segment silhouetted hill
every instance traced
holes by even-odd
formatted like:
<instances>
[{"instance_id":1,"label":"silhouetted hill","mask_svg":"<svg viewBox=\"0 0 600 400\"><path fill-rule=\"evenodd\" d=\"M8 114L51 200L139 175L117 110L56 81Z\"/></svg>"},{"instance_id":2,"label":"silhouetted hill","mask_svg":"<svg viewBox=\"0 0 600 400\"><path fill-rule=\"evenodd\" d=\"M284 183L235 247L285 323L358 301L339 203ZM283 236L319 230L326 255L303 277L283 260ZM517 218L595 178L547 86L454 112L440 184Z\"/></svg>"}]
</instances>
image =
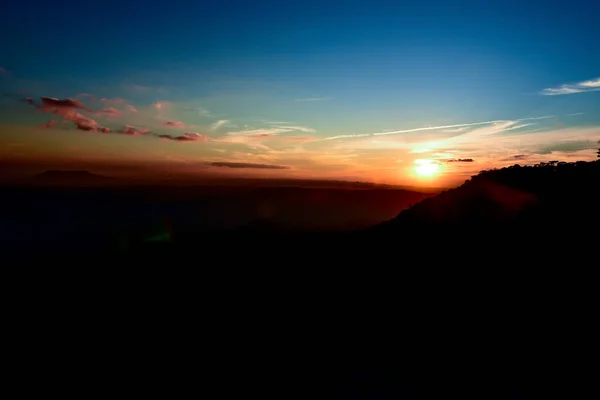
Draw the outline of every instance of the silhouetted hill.
<instances>
[{"instance_id":1,"label":"silhouetted hill","mask_svg":"<svg viewBox=\"0 0 600 400\"><path fill-rule=\"evenodd\" d=\"M85 170L48 170L30 178L27 182L31 184L46 185L73 186L106 184L115 182L114 178L109 178L104 176L98 175Z\"/></svg>"},{"instance_id":2,"label":"silhouetted hill","mask_svg":"<svg viewBox=\"0 0 600 400\"><path fill-rule=\"evenodd\" d=\"M378 226L374 231L388 234L430 231L440 235L447 233L480 235L512 232L516 235L526 232L533 236L533 232L544 232L544 235L565 235L567 231L571 235L577 230L598 228L600 220L600 161L590 162L579 161L574 163L558 162L543 163L531 166L514 165L506 168L483 171L457 188L445 191L436 196L429 198L402 212L395 218Z\"/></svg>"}]
</instances>

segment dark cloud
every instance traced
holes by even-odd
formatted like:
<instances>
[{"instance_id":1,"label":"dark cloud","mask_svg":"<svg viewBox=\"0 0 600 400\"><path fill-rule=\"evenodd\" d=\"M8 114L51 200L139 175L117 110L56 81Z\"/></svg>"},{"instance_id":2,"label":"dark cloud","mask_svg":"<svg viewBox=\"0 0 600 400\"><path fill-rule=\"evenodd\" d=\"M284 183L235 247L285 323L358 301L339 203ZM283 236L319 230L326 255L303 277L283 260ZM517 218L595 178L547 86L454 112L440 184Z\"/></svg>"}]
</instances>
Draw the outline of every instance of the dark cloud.
<instances>
[{"instance_id":1,"label":"dark cloud","mask_svg":"<svg viewBox=\"0 0 600 400\"><path fill-rule=\"evenodd\" d=\"M475 161L471 158L467 158L463 159L458 158L460 159L450 159L445 161L448 162L473 162Z\"/></svg>"},{"instance_id":2,"label":"dark cloud","mask_svg":"<svg viewBox=\"0 0 600 400\"><path fill-rule=\"evenodd\" d=\"M183 142L205 142L209 140L209 138L198 133L192 132L187 132L180 136L176 136L165 134L157 135L159 138L169 140Z\"/></svg>"},{"instance_id":3,"label":"dark cloud","mask_svg":"<svg viewBox=\"0 0 600 400\"><path fill-rule=\"evenodd\" d=\"M66 99L61 99L45 97L40 97L42 104L41 108L56 109L81 109L85 110L90 111L88 107L83 103L79 101L68 98Z\"/></svg>"},{"instance_id":4,"label":"dark cloud","mask_svg":"<svg viewBox=\"0 0 600 400\"><path fill-rule=\"evenodd\" d=\"M244 163L232 162L213 162L209 165L217 167L240 168L244 168L265 169L289 169L289 167L285 166L265 164Z\"/></svg>"}]
</instances>

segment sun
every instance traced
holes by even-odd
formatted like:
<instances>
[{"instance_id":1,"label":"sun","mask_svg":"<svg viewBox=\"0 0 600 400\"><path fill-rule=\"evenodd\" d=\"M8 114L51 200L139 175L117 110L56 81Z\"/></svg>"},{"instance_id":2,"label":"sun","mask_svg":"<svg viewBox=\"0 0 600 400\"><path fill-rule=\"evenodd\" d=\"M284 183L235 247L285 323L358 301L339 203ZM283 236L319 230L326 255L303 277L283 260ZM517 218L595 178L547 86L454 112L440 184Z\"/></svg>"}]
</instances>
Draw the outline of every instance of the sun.
<instances>
[{"instance_id":1,"label":"sun","mask_svg":"<svg viewBox=\"0 0 600 400\"><path fill-rule=\"evenodd\" d=\"M439 164L429 159L416 159L414 163L418 165L414 168L417 174L423 177L430 177L434 176L438 173L439 169Z\"/></svg>"}]
</instances>

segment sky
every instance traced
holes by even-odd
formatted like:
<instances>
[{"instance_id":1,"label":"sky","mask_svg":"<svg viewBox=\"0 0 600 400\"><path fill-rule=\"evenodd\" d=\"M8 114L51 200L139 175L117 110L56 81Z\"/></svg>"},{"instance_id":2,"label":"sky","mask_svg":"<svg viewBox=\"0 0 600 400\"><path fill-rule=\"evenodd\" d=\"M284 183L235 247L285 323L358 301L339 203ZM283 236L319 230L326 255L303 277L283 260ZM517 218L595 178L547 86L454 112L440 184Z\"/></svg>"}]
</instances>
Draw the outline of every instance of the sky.
<instances>
[{"instance_id":1,"label":"sky","mask_svg":"<svg viewBox=\"0 0 600 400\"><path fill-rule=\"evenodd\" d=\"M335 1L329 0L279 1L111 1L89 4L67 0L59 2L3 2L0 22L0 161L34 165L67 163L122 166L122 170L203 175L334 179L429 186L453 186L484 169L554 160L595 160L600 136L600 3L592 0L500 1Z\"/></svg>"}]
</instances>

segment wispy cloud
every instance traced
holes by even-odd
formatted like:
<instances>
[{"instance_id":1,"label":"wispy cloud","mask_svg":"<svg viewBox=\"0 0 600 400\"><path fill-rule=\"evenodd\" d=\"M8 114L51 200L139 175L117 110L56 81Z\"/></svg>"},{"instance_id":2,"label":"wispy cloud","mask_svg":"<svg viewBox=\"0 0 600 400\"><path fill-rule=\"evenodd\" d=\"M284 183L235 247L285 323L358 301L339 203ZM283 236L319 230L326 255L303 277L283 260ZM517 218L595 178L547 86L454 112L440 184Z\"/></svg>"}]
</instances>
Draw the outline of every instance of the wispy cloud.
<instances>
[{"instance_id":1,"label":"wispy cloud","mask_svg":"<svg viewBox=\"0 0 600 400\"><path fill-rule=\"evenodd\" d=\"M305 102L320 101L329 100L332 98L328 97L314 97L310 98L299 98L294 101L301 102Z\"/></svg>"},{"instance_id":2,"label":"wispy cloud","mask_svg":"<svg viewBox=\"0 0 600 400\"><path fill-rule=\"evenodd\" d=\"M300 131L308 133L315 133L316 131L315 129L307 127L299 126L278 126L275 128L284 129L288 129L294 131Z\"/></svg>"},{"instance_id":3,"label":"wispy cloud","mask_svg":"<svg viewBox=\"0 0 600 400\"><path fill-rule=\"evenodd\" d=\"M548 88L544 89L539 93L542 95L552 96L555 95L562 95L579 93L596 91L600 91L600 77L595 79L589 80L573 84L564 84L554 88Z\"/></svg>"},{"instance_id":4,"label":"wispy cloud","mask_svg":"<svg viewBox=\"0 0 600 400\"><path fill-rule=\"evenodd\" d=\"M595 78L597 79L594 79L586 81L579 83L580 86L585 87L596 88L600 88L600 78Z\"/></svg>"},{"instance_id":5,"label":"wispy cloud","mask_svg":"<svg viewBox=\"0 0 600 400\"><path fill-rule=\"evenodd\" d=\"M256 136L265 136L276 135L281 133L290 132L294 129L284 128L267 128L265 129L256 129L240 131L228 132L227 135L232 136L245 136L249 137Z\"/></svg>"},{"instance_id":6,"label":"wispy cloud","mask_svg":"<svg viewBox=\"0 0 600 400\"><path fill-rule=\"evenodd\" d=\"M540 117L534 117L511 120L497 120L480 122L456 124L450 125L434 126L417 128L389 131L360 134L339 135L331 137L324 138L321 140L328 140L348 138L356 138L374 136L392 135L399 134L426 131L444 130L446 132L460 132L465 131L468 127L488 125L498 128L499 126L504 127L503 130L517 129L533 124L524 124L512 127L511 126L520 121L535 120L554 118L554 116L542 116ZM467 133L475 132L474 130ZM459 128L457 129L450 129L452 128Z\"/></svg>"},{"instance_id":7,"label":"wispy cloud","mask_svg":"<svg viewBox=\"0 0 600 400\"><path fill-rule=\"evenodd\" d=\"M214 122L211 126L211 130L216 131L214 130L218 130L221 127L229 123L229 120L221 120Z\"/></svg>"}]
</instances>

